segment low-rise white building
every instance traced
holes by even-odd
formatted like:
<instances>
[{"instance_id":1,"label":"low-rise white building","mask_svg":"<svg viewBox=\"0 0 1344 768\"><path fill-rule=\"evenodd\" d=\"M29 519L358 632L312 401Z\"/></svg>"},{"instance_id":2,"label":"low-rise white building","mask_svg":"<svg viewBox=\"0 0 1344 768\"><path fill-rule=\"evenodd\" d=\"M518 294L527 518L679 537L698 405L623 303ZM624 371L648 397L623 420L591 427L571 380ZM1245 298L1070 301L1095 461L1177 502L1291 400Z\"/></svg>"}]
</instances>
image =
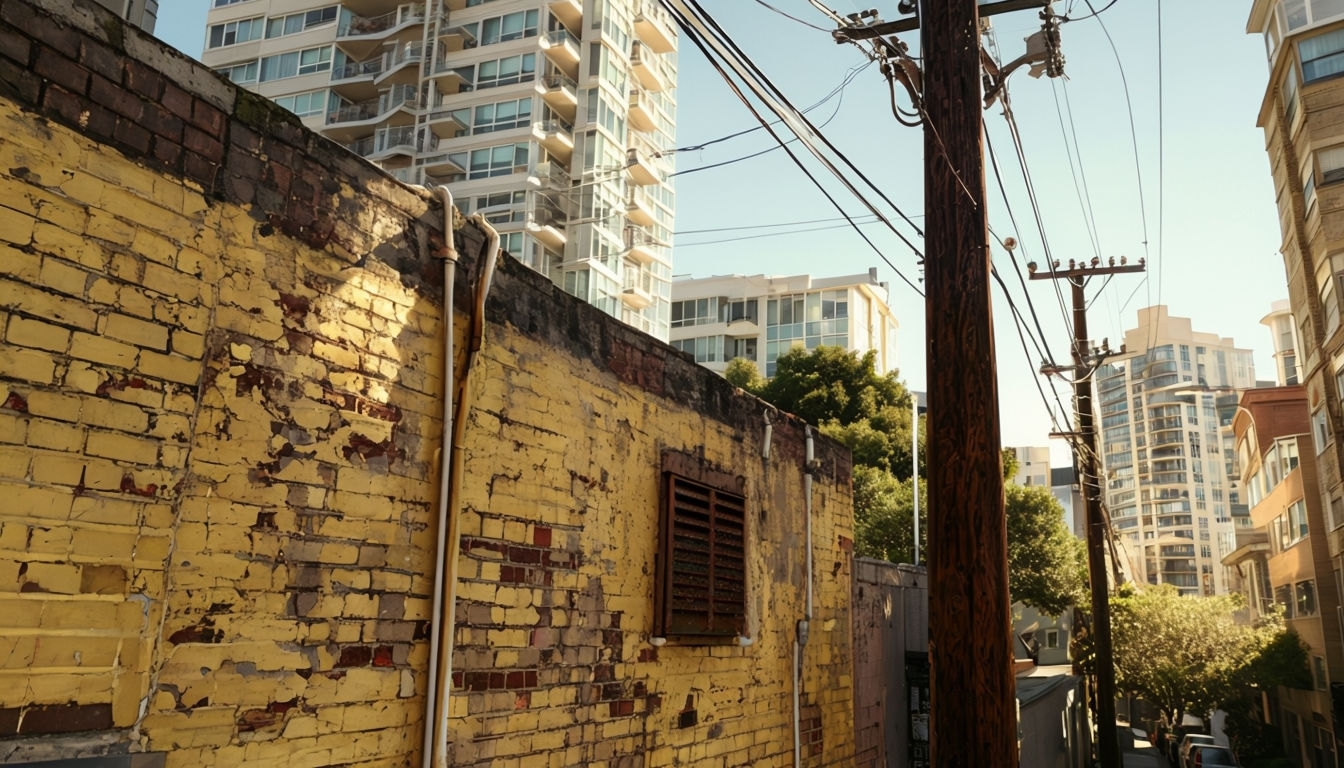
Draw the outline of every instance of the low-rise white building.
<instances>
[{"instance_id":1,"label":"low-rise white building","mask_svg":"<svg viewBox=\"0 0 1344 768\"><path fill-rule=\"evenodd\" d=\"M739 357L754 361L763 375L773 377L777 358L794 347L838 346L860 353L876 351L876 370L881 375L896 369L898 323L888 303L888 284L878 280L875 268L864 274L819 278L808 275L781 276L737 275L673 279L670 343L693 356L701 364L722 374L728 361Z\"/></svg>"}]
</instances>

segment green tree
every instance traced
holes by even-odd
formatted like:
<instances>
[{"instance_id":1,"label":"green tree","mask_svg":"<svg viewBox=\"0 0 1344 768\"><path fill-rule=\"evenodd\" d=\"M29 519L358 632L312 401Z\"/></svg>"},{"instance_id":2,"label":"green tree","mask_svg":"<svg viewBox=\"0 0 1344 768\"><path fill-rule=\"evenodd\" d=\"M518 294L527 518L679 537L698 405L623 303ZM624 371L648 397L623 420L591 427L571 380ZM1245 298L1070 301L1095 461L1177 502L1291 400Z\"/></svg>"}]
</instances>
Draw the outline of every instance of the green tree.
<instances>
[{"instance_id":1,"label":"green tree","mask_svg":"<svg viewBox=\"0 0 1344 768\"><path fill-rule=\"evenodd\" d=\"M1063 508L1047 488L1018 486L1010 483L1005 486L1005 506L1007 530L1009 587L1013 600L1033 606L1045 614L1056 616L1085 599L1087 582L1085 552L1082 541L1073 535L1065 525Z\"/></svg>"},{"instance_id":2,"label":"green tree","mask_svg":"<svg viewBox=\"0 0 1344 768\"><path fill-rule=\"evenodd\" d=\"M897 562L912 562L914 553L913 496L911 441L912 395L894 374L878 375L874 351L861 355L836 347L822 346L812 350L794 349L777 359L776 376L754 391L767 401L818 426L822 433L850 447L854 463L854 502L856 554ZM1005 502L1009 541L1010 588L1014 599L1031 605L1046 613L1057 614L1081 598L1086 581L1080 545L1064 525L1062 508L1045 490L1008 487ZM729 381L750 391L756 369L750 363L733 361ZM921 483L921 551L925 551L930 505ZM1003 452L1005 478L1015 473L1016 459L1011 449Z\"/></svg>"},{"instance_id":3,"label":"green tree","mask_svg":"<svg viewBox=\"0 0 1344 768\"><path fill-rule=\"evenodd\" d=\"M875 368L876 352L870 351L862 355L834 346L820 346L810 351L799 347L777 358L776 374L756 393L765 400L819 427L823 433L841 442L851 449L856 464L881 468L900 479L907 479L912 475L911 415L911 395L894 372L879 376Z\"/></svg>"},{"instance_id":4,"label":"green tree","mask_svg":"<svg viewBox=\"0 0 1344 768\"><path fill-rule=\"evenodd\" d=\"M728 362L723 375L725 379L735 386L754 394L759 393L765 382L754 361L745 358L737 357Z\"/></svg>"},{"instance_id":5,"label":"green tree","mask_svg":"<svg viewBox=\"0 0 1344 768\"><path fill-rule=\"evenodd\" d=\"M1187 711L1201 715L1237 699L1243 685L1258 676L1281 673L1282 665L1270 657L1284 652L1282 635L1286 633L1281 616L1270 616L1254 626L1238 621L1236 614L1244 606L1241 596L1184 597L1171 585L1146 586L1141 592L1126 584L1111 600L1111 617L1116 685L1120 690L1140 696L1160 709L1169 722L1179 722Z\"/></svg>"},{"instance_id":6,"label":"green tree","mask_svg":"<svg viewBox=\"0 0 1344 768\"><path fill-rule=\"evenodd\" d=\"M884 470L856 464L853 472L855 520L855 552L860 556L910 564L914 560L913 479L900 480ZM928 507L925 486L920 484L921 547L926 536Z\"/></svg>"}]
</instances>

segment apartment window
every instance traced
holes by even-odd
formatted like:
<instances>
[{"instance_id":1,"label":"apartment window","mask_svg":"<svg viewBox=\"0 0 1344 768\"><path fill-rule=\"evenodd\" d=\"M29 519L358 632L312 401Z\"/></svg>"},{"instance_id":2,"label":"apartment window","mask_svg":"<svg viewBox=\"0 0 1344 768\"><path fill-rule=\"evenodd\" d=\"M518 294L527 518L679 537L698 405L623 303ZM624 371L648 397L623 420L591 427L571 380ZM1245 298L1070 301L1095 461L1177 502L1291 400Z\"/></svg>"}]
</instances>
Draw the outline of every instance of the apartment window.
<instances>
[{"instance_id":1,"label":"apartment window","mask_svg":"<svg viewBox=\"0 0 1344 768\"><path fill-rule=\"evenodd\" d=\"M1298 106L1297 79L1295 70L1290 66L1284 80L1282 89L1283 105L1285 117L1285 128L1291 129L1295 119Z\"/></svg>"},{"instance_id":2,"label":"apartment window","mask_svg":"<svg viewBox=\"0 0 1344 768\"><path fill-rule=\"evenodd\" d=\"M312 74L330 69L332 62L332 46L323 46L299 51L289 52L262 58L260 64L260 80L263 82L303 75Z\"/></svg>"},{"instance_id":3,"label":"apartment window","mask_svg":"<svg viewBox=\"0 0 1344 768\"><path fill-rule=\"evenodd\" d=\"M728 359L744 358L755 361L757 357L757 339L753 338L745 339L728 339L725 355Z\"/></svg>"},{"instance_id":4,"label":"apartment window","mask_svg":"<svg viewBox=\"0 0 1344 768\"><path fill-rule=\"evenodd\" d=\"M724 314L724 320L729 323L738 321L757 322L758 312L758 301L754 299L745 299L743 300L731 300L726 303Z\"/></svg>"},{"instance_id":5,"label":"apartment window","mask_svg":"<svg viewBox=\"0 0 1344 768\"><path fill-rule=\"evenodd\" d=\"M1310 209L1314 203L1316 198L1315 189L1315 176L1314 169L1308 168L1304 170L1304 176L1302 185L1304 200L1304 207Z\"/></svg>"},{"instance_id":6,"label":"apartment window","mask_svg":"<svg viewBox=\"0 0 1344 768\"><path fill-rule=\"evenodd\" d=\"M1344 30L1336 30L1304 39L1298 43L1299 55L1301 62L1303 84L1310 83L1344 73Z\"/></svg>"},{"instance_id":7,"label":"apartment window","mask_svg":"<svg viewBox=\"0 0 1344 768\"><path fill-rule=\"evenodd\" d=\"M1330 441L1331 437L1328 426L1327 419L1327 415L1324 407L1318 407L1312 414L1312 431L1316 446L1316 451L1318 455L1323 452Z\"/></svg>"},{"instance_id":8,"label":"apartment window","mask_svg":"<svg viewBox=\"0 0 1344 768\"><path fill-rule=\"evenodd\" d=\"M1314 580L1305 580L1295 583L1296 615L1300 617L1315 615L1317 611L1317 607Z\"/></svg>"},{"instance_id":9,"label":"apartment window","mask_svg":"<svg viewBox=\"0 0 1344 768\"><path fill-rule=\"evenodd\" d=\"M1290 534L1295 542L1305 538L1308 534L1308 521L1304 501L1299 499L1290 506L1288 511L1289 527Z\"/></svg>"},{"instance_id":10,"label":"apartment window","mask_svg":"<svg viewBox=\"0 0 1344 768\"><path fill-rule=\"evenodd\" d=\"M477 106L474 111L472 122L472 134L480 134L522 127L531 123L532 97L526 97L521 99L511 100Z\"/></svg>"},{"instance_id":11,"label":"apartment window","mask_svg":"<svg viewBox=\"0 0 1344 768\"><path fill-rule=\"evenodd\" d=\"M1344 524L1344 498L1337 496L1330 498L1330 526L1332 530ZM1341 589L1341 594L1344 594L1344 589Z\"/></svg>"},{"instance_id":12,"label":"apartment window","mask_svg":"<svg viewBox=\"0 0 1344 768\"><path fill-rule=\"evenodd\" d=\"M258 65L256 61L251 61L217 69L216 72L226 77L233 82L237 84L249 84L257 82L258 76Z\"/></svg>"},{"instance_id":13,"label":"apartment window","mask_svg":"<svg viewBox=\"0 0 1344 768\"><path fill-rule=\"evenodd\" d=\"M1045 632L1046 639L1045 643L1045 647L1049 649L1055 649L1059 648L1059 631L1052 629Z\"/></svg>"},{"instance_id":14,"label":"apartment window","mask_svg":"<svg viewBox=\"0 0 1344 768\"><path fill-rule=\"evenodd\" d=\"M507 175L527 170L530 144L526 143L516 143L474 150L469 155L468 179L479 179Z\"/></svg>"},{"instance_id":15,"label":"apartment window","mask_svg":"<svg viewBox=\"0 0 1344 768\"><path fill-rule=\"evenodd\" d=\"M247 1L245 0L213 0L213 7L222 7L231 5Z\"/></svg>"},{"instance_id":16,"label":"apartment window","mask_svg":"<svg viewBox=\"0 0 1344 768\"><path fill-rule=\"evenodd\" d=\"M535 36L539 33L539 10L521 11L483 20L480 24L480 32L479 45L487 45Z\"/></svg>"},{"instance_id":17,"label":"apartment window","mask_svg":"<svg viewBox=\"0 0 1344 768\"><path fill-rule=\"evenodd\" d=\"M704 467L695 457L669 452L663 455L663 485L659 555L656 569L654 635L694 642L730 640L746 631L746 508L741 479Z\"/></svg>"},{"instance_id":18,"label":"apartment window","mask_svg":"<svg viewBox=\"0 0 1344 768\"><path fill-rule=\"evenodd\" d=\"M318 90L274 99L277 105L287 109L300 117L325 113L328 91L324 90Z\"/></svg>"},{"instance_id":19,"label":"apartment window","mask_svg":"<svg viewBox=\"0 0 1344 768\"><path fill-rule=\"evenodd\" d=\"M1293 589L1291 585L1281 585L1274 588L1274 601L1283 608L1285 618L1290 619L1294 618L1294 612L1295 602L1293 598Z\"/></svg>"},{"instance_id":20,"label":"apartment window","mask_svg":"<svg viewBox=\"0 0 1344 768\"><path fill-rule=\"evenodd\" d=\"M477 67L475 86L477 90L513 84L533 79L536 71L536 54L529 53L500 59L481 62Z\"/></svg>"},{"instance_id":21,"label":"apartment window","mask_svg":"<svg viewBox=\"0 0 1344 768\"><path fill-rule=\"evenodd\" d=\"M1314 154L1322 185L1329 185L1337 182L1344 181L1344 145L1338 145L1317 151ZM1290 334L1284 349L1291 350L1292 346Z\"/></svg>"},{"instance_id":22,"label":"apartment window","mask_svg":"<svg viewBox=\"0 0 1344 768\"><path fill-rule=\"evenodd\" d=\"M670 326L674 328L708 324L718 322L718 311L719 299L715 297L677 301L672 303Z\"/></svg>"},{"instance_id":23,"label":"apartment window","mask_svg":"<svg viewBox=\"0 0 1344 768\"><path fill-rule=\"evenodd\" d=\"M213 25L209 28L208 39L208 48L216 48L246 42L261 38L264 20L260 17L235 21Z\"/></svg>"},{"instance_id":24,"label":"apartment window","mask_svg":"<svg viewBox=\"0 0 1344 768\"><path fill-rule=\"evenodd\" d=\"M672 345L679 350L693 356L696 363L719 362L728 359L723 353L724 347L724 336L706 336L671 341Z\"/></svg>"},{"instance_id":25,"label":"apartment window","mask_svg":"<svg viewBox=\"0 0 1344 768\"><path fill-rule=\"evenodd\" d=\"M272 18L268 23L266 30L266 38L272 38L294 34L310 29L335 22L337 17L337 7L333 6Z\"/></svg>"},{"instance_id":26,"label":"apartment window","mask_svg":"<svg viewBox=\"0 0 1344 768\"><path fill-rule=\"evenodd\" d=\"M1340 325L1340 311L1335 284L1336 280L1334 275L1328 275L1320 290L1319 296L1323 313L1325 317L1325 335L1328 339Z\"/></svg>"},{"instance_id":27,"label":"apartment window","mask_svg":"<svg viewBox=\"0 0 1344 768\"><path fill-rule=\"evenodd\" d=\"M464 214L479 212L492 224L497 225L523 222L526 218L526 192L519 190L494 193L463 200L459 204Z\"/></svg>"}]
</instances>

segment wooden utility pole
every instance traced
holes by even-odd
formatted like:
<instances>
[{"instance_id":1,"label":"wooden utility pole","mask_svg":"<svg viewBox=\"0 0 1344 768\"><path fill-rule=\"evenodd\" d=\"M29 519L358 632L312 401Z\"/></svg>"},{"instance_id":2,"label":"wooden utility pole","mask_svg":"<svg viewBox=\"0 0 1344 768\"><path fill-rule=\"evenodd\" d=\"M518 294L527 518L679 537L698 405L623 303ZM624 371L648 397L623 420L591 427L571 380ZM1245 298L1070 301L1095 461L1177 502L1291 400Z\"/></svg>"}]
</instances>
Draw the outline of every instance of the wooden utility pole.
<instances>
[{"instance_id":1,"label":"wooden utility pole","mask_svg":"<svg viewBox=\"0 0 1344 768\"><path fill-rule=\"evenodd\" d=\"M1076 266L1071 263L1068 269L1055 269L1040 273L1031 265L1031 279L1068 279L1072 290L1074 338L1072 347L1075 403L1076 439L1075 454L1086 511L1086 544L1092 608L1092 635L1094 646L1099 768L1120 768L1121 760L1115 716L1115 698L1114 659L1111 638L1108 573L1105 559L1108 528L1102 509L1099 452L1092 400L1093 371L1100 365L1101 357L1092 355L1087 331L1085 285L1091 276L1143 271L1144 265Z\"/></svg>"},{"instance_id":2,"label":"wooden utility pole","mask_svg":"<svg viewBox=\"0 0 1344 768\"><path fill-rule=\"evenodd\" d=\"M927 364L929 393L927 481L932 508L928 539L931 706L930 748L933 766L1010 767L1018 765L1003 481L990 293L990 270L982 145L979 13L976 0L935 0L923 3L922 32L926 231L925 242Z\"/></svg>"}]
</instances>

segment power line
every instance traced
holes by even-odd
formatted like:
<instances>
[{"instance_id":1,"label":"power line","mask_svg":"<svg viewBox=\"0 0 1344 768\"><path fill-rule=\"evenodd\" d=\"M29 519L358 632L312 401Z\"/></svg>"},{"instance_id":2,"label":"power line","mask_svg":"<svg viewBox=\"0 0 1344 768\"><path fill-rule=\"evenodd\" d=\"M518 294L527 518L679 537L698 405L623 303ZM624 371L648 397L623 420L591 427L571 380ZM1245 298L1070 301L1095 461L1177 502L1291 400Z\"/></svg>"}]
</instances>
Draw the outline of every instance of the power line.
<instances>
[{"instance_id":1,"label":"power line","mask_svg":"<svg viewBox=\"0 0 1344 768\"><path fill-rule=\"evenodd\" d=\"M781 148L782 145L776 145L747 155L707 165L685 169L668 174L668 178L696 172L710 170L733 164L767 154ZM821 127L826 126L836 117L843 102L843 86L832 93L841 93L841 100L837 102L836 107L828 118L821 123ZM796 137L785 143L791 143L801 140L801 137ZM734 135L741 135L746 132L740 132ZM758 130L762 126L757 126L754 130ZM686 150L670 150L673 152ZM717 140L709 143L716 143ZM774 121L778 123L783 121Z\"/></svg>"},{"instance_id":2,"label":"power line","mask_svg":"<svg viewBox=\"0 0 1344 768\"><path fill-rule=\"evenodd\" d=\"M829 34L830 30L819 26L805 20L792 15L762 0L755 0L758 4L778 14L805 26Z\"/></svg>"},{"instance_id":3,"label":"power line","mask_svg":"<svg viewBox=\"0 0 1344 768\"><path fill-rule=\"evenodd\" d=\"M1085 16L1074 18L1068 16L1066 10L1066 15L1060 17L1062 22L1078 21L1099 16L1102 13L1114 6L1118 0L1113 0L1099 11L1093 9L1090 2L1087 3L1089 8L1093 12Z\"/></svg>"},{"instance_id":4,"label":"power line","mask_svg":"<svg viewBox=\"0 0 1344 768\"><path fill-rule=\"evenodd\" d=\"M734 132L724 136L689 146L669 149L660 151L657 156L663 156L678 153L704 150L710 146L762 130L761 124L752 127ZM856 76L872 64L871 60L851 67L839 84L819 100L802 111L810 112L838 95L843 99L843 91ZM774 120L771 124L780 124L783 120ZM777 147L770 147L771 151Z\"/></svg>"},{"instance_id":5,"label":"power line","mask_svg":"<svg viewBox=\"0 0 1344 768\"><path fill-rule=\"evenodd\" d=\"M674 231L672 235L681 236L698 234L773 228L835 222L845 220L844 218L837 217L835 218L818 219L768 224L746 225L727 227L710 228L694 230Z\"/></svg>"},{"instance_id":6,"label":"power line","mask_svg":"<svg viewBox=\"0 0 1344 768\"><path fill-rule=\"evenodd\" d=\"M702 53L710 64L719 74L735 95L782 147L785 143L754 106L711 53L699 30L691 24L692 15L687 14L680 0L662 0L663 5L671 13L681 29ZM805 166L792 150L785 146L784 150L797 167L849 223L860 236L887 265L892 268L896 275L922 297L924 292L904 275L870 238L858 228L853 219ZM922 259L922 253L879 214L887 226L894 232ZM857 194L851 185L851 192Z\"/></svg>"},{"instance_id":7,"label":"power line","mask_svg":"<svg viewBox=\"0 0 1344 768\"><path fill-rule=\"evenodd\" d=\"M857 190L851 182L809 140L805 134L809 132L824 143L839 159L921 236L923 232L915 223L806 117L788 99L738 46L696 0L675 0L679 4L688 4L696 9L692 16L697 23L712 28L717 43L728 48L728 54L720 53L735 71L762 101L780 116L815 157L871 211L885 219ZM790 122L799 122L808 129L804 131ZM893 230L901 239L906 240L893 226ZM757 88L762 85L770 97ZM906 242L914 250L913 244ZM788 114L781 113L786 109Z\"/></svg>"},{"instance_id":8,"label":"power line","mask_svg":"<svg viewBox=\"0 0 1344 768\"><path fill-rule=\"evenodd\" d=\"M678 243L678 248L686 248L706 245L749 240L786 235L847 228L856 224L868 224L879 223L874 219L864 222L855 221L849 224L841 224L817 227L812 227L785 231L751 235L690 243Z\"/></svg>"}]
</instances>

